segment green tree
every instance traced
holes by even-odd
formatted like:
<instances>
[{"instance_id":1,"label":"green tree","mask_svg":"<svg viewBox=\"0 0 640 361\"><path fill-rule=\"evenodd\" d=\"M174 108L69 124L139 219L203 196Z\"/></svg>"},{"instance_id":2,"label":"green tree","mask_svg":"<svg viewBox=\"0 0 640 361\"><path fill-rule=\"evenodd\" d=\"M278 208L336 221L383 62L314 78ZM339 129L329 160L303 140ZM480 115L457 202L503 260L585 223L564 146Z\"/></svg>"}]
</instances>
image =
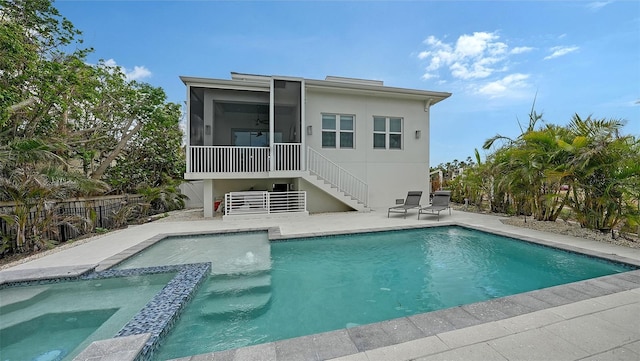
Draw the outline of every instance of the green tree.
<instances>
[{"instance_id":1,"label":"green tree","mask_svg":"<svg viewBox=\"0 0 640 361\"><path fill-rule=\"evenodd\" d=\"M608 230L614 227L625 218L625 211L632 212L634 199L637 201L640 172L640 157L638 153L638 140L631 136L621 136L620 131L625 122L618 120L595 119L590 117L583 119L576 113L567 127L573 139L569 142L564 142L560 145L571 154L568 171L570 175L572 190L571 204L581 224L586 227L594 229Z\"/></svg>"},{"instance_id":2,"label":"green tree","mask_svg":"<svg viewBox=\"0 0 640 361\"><path fill-rule=\"evenodd\" d=\"M31 249L50 231L54 231L59 224L74 221L58 217L49 203L64 197L103 194L110 189L108 183L114 181L116 192L134 191L141 185L170 189L182 175L184 166L181 157L180 141L182 137L178 125L180 106L167 102L164 90L148 84L128 81L119 67L107 66L103 61L96 65L87 64L86 57L91 49L81 49L81 33L55 9L51 0L0 0L0 185L0 201L15 202L15 211L1 216L13 228L17 238L7 242L14 248ZM134 177L112 177L109 168L121 164L120 175L126 175L128 170L135 170ZM29 214L44 215L35 218Z\"/></svg>"},{"instance_id":3,"label":"green tree","mask_svg":"<svg viewBox=\"0 0 640 361\"><path fill-rule=\"evenodd\" d=\"M173 180L182 179L185 169L184 155L182 149L182 141L183 133L179 126L181 110L178 104L166 103L164 107L156 109L152 117L131 140L123 150L115 165L109 168L105 175L105 179L113 188L122 192L134 192L141 187L161 187L165 184L171 185Z\"/></svg>"}]
</instances>

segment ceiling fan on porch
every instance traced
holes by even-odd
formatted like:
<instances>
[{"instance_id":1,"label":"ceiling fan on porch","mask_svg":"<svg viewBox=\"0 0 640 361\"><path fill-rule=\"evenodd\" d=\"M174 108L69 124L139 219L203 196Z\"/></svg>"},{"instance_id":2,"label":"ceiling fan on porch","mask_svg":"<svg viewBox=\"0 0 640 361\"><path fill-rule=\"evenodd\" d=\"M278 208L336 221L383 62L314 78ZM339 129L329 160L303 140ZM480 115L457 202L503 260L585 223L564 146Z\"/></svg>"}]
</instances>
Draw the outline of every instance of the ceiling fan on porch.
<instances>
[{"instance_id":1,"label":"ceiling fan on porch","mask_svg":"<svg viewBox=\"0 0 640 361\"><path fill-rule=\"evenodd\" d=\"M269 124L269 120L267 119L260 119L260 118L259 114L256 120L256 126L262 125L266 125Z\"/></svg>"},{"instance_id":2,"label":"ceiling fan on porch","mask_svg":"<svg viewBox=\"0 0 640 361\"><path fill-rule=\"evenodd\" d=\"M269 124L269 120L267 116L267 119L261 119L260 116L260 109L259 104L256 108L256 112L257 116L256 121L256 126L265 125Z\"/></svg>"}]
</instances>

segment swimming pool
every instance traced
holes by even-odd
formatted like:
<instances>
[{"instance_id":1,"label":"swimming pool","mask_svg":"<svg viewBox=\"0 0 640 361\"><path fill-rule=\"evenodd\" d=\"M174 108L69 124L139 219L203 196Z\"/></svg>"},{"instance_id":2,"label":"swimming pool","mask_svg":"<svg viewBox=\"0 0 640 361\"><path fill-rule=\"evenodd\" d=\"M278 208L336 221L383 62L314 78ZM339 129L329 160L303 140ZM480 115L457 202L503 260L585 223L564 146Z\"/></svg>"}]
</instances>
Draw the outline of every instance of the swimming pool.
<instances>
[{"instance_id":1,"label":"swimming pool","mask_svg":"<svg viewBox=\"0 0 640 361\"><path fill-rule=\"evenodd\" d=\"M0 290L0 314L2 321L0 332L0 360L71 360L81 351L93 341L112 337L156 294L173 278L174 274L167 273L161 274L101 279L71 281L6 288Z\"/></svg>"},{"instance_id":2,"label":"swimming pool","mask_svg":"<svg viewBox=\"0 0 640 361\"><path fill-rule=\"evenodd\" d=\"M270 243L271 268L228 274L212 274L197 293L155 355L156 361L240 347L392 319L495 298L630 270L623 265L461 227L435 227L431 228L297 239ZM234 242L236 261L244 259L250 264L251 259L238 243ZM162 245L161 241L153 252L156 261Z\"/></svg>"}]
</instances>

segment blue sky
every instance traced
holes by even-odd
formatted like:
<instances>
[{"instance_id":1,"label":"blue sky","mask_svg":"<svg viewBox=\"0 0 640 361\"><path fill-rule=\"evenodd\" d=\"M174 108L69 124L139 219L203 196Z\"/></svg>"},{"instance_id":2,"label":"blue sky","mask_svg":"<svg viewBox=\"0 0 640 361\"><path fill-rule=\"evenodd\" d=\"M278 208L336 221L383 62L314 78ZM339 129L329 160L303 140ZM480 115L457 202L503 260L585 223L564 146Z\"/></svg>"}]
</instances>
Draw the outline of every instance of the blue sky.
<instances>
[{"instance_id":1,"label":"blue sky","mask_svg":"<svg viewBox=\"0 0 640 361\"><path fill-rule=\"evenodd\" d=\"M83 33L84 46L95 48L88 61L107 60L122 67L131 78L164 88L170 101L183 103L186 92L179 75L230 79L230 72L296 76L322 80L327 75L383 80L389 86L451 92L451 97L433 107L431 113L431 165L465 159L481 147L485 140L497 134L513 137L520 135L518 122L526 125L533 100L547 123L565 125L576 112L579 116L626 120L625 134L640 135L640 1L288 1L130 1L58 0L53 5Z\"/></svg>"}]
</instances>

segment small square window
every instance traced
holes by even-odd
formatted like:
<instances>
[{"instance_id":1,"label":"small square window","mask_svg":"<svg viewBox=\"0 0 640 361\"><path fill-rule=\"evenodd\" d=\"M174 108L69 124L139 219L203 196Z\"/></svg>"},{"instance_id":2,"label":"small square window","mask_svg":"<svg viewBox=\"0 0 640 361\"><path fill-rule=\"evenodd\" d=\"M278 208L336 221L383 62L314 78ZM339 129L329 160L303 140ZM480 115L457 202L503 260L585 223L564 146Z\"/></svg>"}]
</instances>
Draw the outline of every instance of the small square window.
<instances>
[{"instance_id":1,"label":"small square window","mask_svg":"<svg viewBox=\"0 0 640 361\"><path fill-rule=\"evenodd\" d=\"M345 116L341 115L340 118L340 130L344 131L345 130L353 130L353 116Z\"/></svg>"},{"instance_id":2,"label":"small square window","mask_svg":"<svg viewBox=\"0 0 640 361\"><path fill-rule=\"evenodd\" d=\"M340 148L353 148L353 133L351 132L341 132L340 135Z\"/></svg>"},{"instance_id":3,"label":"small square window","mask_svg":"<svg viewBox=\"0 0 640 361\"><path fill-rule=\"evenodd\" d=\"M396 117L378 117L374 117L373 142L373 149L402 149L402 140L403 134L402 125L403 119Z\"/></svg>"},{"instance_id":4,"label":"small square window","mask_svg":"<svg viewBox=\"0 0 640 361\"><path fill-rule=\"evenodd\" d=\"M389 128L390 132L402 132L402 119L398 118L390 118L389 121Z\"/></svg>"},{"instance_id":5,"label":"small square window","mask_svg":"<svg viewBox=\"0 0 640 361\"><path fill-rule=\"evenodd\" d=\"M385 149L386 147L386 141L385 143L386 136L385 134L381 134L375 133L374 135L373 133L374 147L374 148L381 149Z\"/></svg>"},{"instance_id":6,"label":"small square window","mask_svg":"<svg viewBox=\"0 0 640 361\"><path fill-rule=\"evenodd\" d=\"M401 141L402 135L400 134L389 134L389 149L401 149Z\"/></svg>"},{"instance_id":7,"label":"small square window","mask_svg":"<svg viewBox=\"0 0 640 361\"><path fill-rule=\"evenodd\" d=\"M354 148L355 130L355 115L327 114L322 114L322 148Z\"/></svg>"},{"instance_id":8,"label":"small square window","mask_svg":"<svg viewBox=\"0 0 640 361\"><path fill-rule=\"evenodd\" d=\"M386 118L376 117L374 117L374 131L379 132L385 132L386 130Z\"/></svg>"},{"instance_id":9,"label":"small square window","mask_svg":"<svg viewBox=\"0 0 640 361\"><path fill-rule=\"evenodd\" d=\"M323 113L322 120L322 129L325 130L335 130L336 128L336 119L335 115L324 115Z\"/></svg>"},{"instance_id":10,"label":"small square window","mask_svg":"<svg viewBox=\"0 0 640 361\"><path fill-rule=\"evenodd\" d=\"M336 148L336 133L334 132L327 132L323 131L322 134L322 147L327 148Z\"/></svg>"}]
</instances>

